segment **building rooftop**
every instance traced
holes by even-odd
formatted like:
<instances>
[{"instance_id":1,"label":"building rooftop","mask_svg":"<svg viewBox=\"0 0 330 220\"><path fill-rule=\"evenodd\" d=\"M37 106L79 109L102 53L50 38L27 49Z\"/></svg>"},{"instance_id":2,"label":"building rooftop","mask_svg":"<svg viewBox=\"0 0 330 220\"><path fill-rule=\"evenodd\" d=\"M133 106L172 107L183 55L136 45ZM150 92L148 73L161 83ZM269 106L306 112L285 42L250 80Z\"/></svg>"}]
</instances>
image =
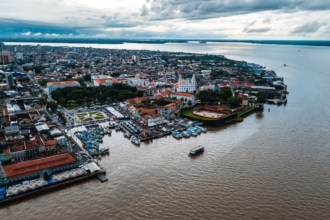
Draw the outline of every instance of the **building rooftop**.
<instances>
[{"instance_id":1,"label":"building rooftop","mask_svg":"<svg viewBox=\"0 0 330 220\"><path fill-rule=\"evenodd\" d=\"M44 142L45 146L50 146L58 144L57 143L57 141L55 140L49 140Z\"/></svg>"},{"instance_id":2,"label":"building rooftop","mask_svg":"<svg viewBox=\"0 0 330 220\"><path fill-rule=\"evenodd\" d=\"M192 94L180 92L171 92L171 95L180 96L190 97L194 97L194 95Z\"/></svg>"},{"instance_id":3,"label":"building rooftop","mask_svg":"<svg viewBox=\"0 0 330 220\"><path fill-rule=\"evenodd\" d=\"M14 126L9 126L5 127L5 133L12 132L18 132L19 131L19 127L16 125Z\"/></svg>"},{"instance_id":4,"label":"building rooftop","mask_svg":"<svg viewBox=\"0 0 330 220\"><path fill-rule=\"evenodd\" d=\"M49 82L47 83L47 87L50 86L64 86L62 85L70 86L74 86L78 84L80 85L78 81L62 81L58 82Z\"/></svg>"},{"instance_id":5,"label":"building rooftop","mask_svg":"<svg viewBox=\"0 0 330 220\"><path fill-rule=\"evenodd\" d=\"M47 168L52 168L59 167L75 163L76 159L72 154L68 153L63 153L65 154L61 154L53 156L33 160L5 166L3 168L6 174L7 178L16 178L23 175L26 175L39 172L40 171Z\"/></svg>"},{"instance_id":6,"label":"building rooftop","mask_svg":"<svg viewBox=\"0 0 330 220\"><path fill-rule=\"evenodd\" d=\"M40 125L36 126L37 131L40 132L44 130L49 130L49 127L45 124Z\"/></svg>"}]
</instances>

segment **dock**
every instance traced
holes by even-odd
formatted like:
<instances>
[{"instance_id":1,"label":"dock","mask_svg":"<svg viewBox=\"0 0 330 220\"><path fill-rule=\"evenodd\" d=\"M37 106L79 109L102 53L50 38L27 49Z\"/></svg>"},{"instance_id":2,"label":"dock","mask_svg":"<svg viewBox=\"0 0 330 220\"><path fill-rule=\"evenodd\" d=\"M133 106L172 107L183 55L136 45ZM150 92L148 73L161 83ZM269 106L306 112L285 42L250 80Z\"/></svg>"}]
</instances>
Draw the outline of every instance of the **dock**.
<instances>
[{"instance_id":1,"label":"dock","mask_svg":"<svg viewBox=\"0 0 330 220\"><path fill-rule=\"evenodd\" d=\"M102 183L108 181L108 178L103 174L98 174L97 177L100 181Z\"/></svg>"},{"instance_id":2,"label":"dock","mask_svg":"<svg viewBox=\"0 0 330 220\"><path fill-rule=\"evenodd\" d=\"M105 169L101 167L101 168L98 172L97 176L96 176L100 181L102 183L108 181L108 178L106 176L106 170Z\"/></svg>"},{"instance_id":3,"label":"dock","mask_svg":"<svg viewBox=\"0 0 330 220\"><path fill-rule=\"evenodd\" d=\"M61 188L65 186L71 185L74 183L75 183L89 179L95 176L97 174L89 174L81 177L76 178L62 182L52 185L50 185L40 189L37 189L21 194L0 200L0 206L4 205L21 200L27 198L44 193L45 192L52 191L56 189Z\"/></svg>"}]
</instances>

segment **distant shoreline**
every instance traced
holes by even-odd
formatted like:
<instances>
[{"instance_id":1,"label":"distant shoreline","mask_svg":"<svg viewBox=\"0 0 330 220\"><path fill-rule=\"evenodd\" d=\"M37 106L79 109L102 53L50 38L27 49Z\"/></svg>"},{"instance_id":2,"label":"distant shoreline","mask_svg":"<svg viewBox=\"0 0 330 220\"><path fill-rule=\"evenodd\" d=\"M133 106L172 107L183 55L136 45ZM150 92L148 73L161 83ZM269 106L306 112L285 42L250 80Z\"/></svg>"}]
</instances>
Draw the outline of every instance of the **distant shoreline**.
<instances>
[{"instance_id":1,"label":"distant shoreline","mask_svg":"<svg viewBox=\"0 0 330 220\"><path fill-rule=\"evenodd\" d=\"M191 39L173 40L169 39L165 40L145 39L138 40L126 39L102 39L80 38L0 38L0 42L21 43L66 43L89 44L123 44L127 43L148 44L155 44L178 43L241 43L262 44L285 45L315 46L330 46L330 41L320 40L205 40Z\"/></svg>"}]
</instances>

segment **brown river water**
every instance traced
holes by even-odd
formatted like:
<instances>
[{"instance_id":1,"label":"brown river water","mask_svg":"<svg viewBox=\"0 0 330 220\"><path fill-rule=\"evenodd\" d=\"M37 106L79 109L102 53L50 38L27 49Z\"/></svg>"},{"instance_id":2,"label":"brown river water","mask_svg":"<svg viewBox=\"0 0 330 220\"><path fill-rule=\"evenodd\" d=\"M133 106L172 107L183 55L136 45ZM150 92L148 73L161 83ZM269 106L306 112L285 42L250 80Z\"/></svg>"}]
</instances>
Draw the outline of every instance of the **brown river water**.
<instances>
[{"instance_id":1,"label":"brown river water","mask_svg":"<svg viewBox=\"0 0 330 220\"><path fill-rule=\"evenodd\" d=\"M251 114L241 123L219 128L209 128L209 132L187 139L177 140L170 136L136 146L123 137L123 133L114 131L111 136L105 136L104 144L110 147L110 155L102 158L101 165L107 170L109 181L101 184L96 178L67 187L17 202L0 208L0 219L162 219L330 219L330 103L328 93L330 89L330 78L329 67L330 47L287 46L232 43L219 43L217 44L176 44L154 45L142 44L102 45L98 47L133 49L144 49L223 54L230 58L258 63L276 71L279 76L283 76L290 92L286 106L265 105L265 112ZM189 150L199 144L205 145L205 154L192 158L188 157Z\"/></svg>"}]
</instances>

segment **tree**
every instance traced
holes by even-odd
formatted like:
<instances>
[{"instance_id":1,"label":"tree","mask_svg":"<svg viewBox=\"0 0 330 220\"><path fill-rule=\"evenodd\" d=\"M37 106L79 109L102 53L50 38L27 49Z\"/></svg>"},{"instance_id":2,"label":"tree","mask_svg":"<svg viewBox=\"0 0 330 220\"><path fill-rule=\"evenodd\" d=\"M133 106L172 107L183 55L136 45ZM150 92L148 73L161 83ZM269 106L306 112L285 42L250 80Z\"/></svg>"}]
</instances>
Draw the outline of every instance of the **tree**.
<instances>
[{"instance_id":1,"label":"tree","mask_svg":"<svg viewBox=\"0 0 330 220\"><path fill-rule=\"evenodd\" d=\"M225 101L226 101L227 103L228 97L224 92L219 92L219 94L220 102Z\"/></svg>"},{"instance_id":2,"label":"tree","mask_svg":"<svg viewBox=\"0 0 330 220\"><path fill-rule=\"evenodd\" d=\"M44 79L42 79L42 80L38 82L40 86L45 87L46 86L48 81Z\"/></svg>"},{"instance_id":3,"label":"tree","mask_svg":"<svg viewBox=\"0 0 330 220\"><path fill-rule=\"evenodd\" d=\"M84 80L87 81L91 82L91 75L90 74L86 74L84 77Z\"/></svg>"},{"instance_id":4,"label":"tree","mask_svg":"<svg viewBox=\"0 0 330 220\"><path fill-rule=\"evenodd\" d=\"M230 87L222 87L220 92L221 92L225 93L228 98L232 97L233 95L232 91Z\"/></svg>"},{"instance_id":5,"label":"tree","mask_svg":"<svg viewBox=\"0 0 330 220\"><path fill-rule=\"evenodd\" d=\"M257 95L257 102L260 103L265 103L266 102L265 93L259 91Z\"/></svg>"},{"instance_id":6,"label":"tree","mask_svg":"<svg viewBox=\"0 0 330 220\"><path fill-rule=\"evenodd\" d=\"M242 102L243 101L239 98L235 97L230 97L227 102L228 106L231 108L236 108L240 106Z\"/></svg>"},{"instance_id":7,"label":"tree","mask_svg":"<svg viewBox=\"0 0 330 220\"><path fill-rule=\"evenodd\" d=\"M60 97L58 101L59 104L63 106L66 106L67 102L67 99L63 97Z\"/></svg>"},{"instance_id":8,"label":"tree","mask_svg":"<svg viewBox=\"0 0 330 220\"><path fill-rule=\"evenodd\" d=\"M47 108L49 108L53 111L55 111L57 109L58 105L56 102L52 101L51 102L47 102Z\"/></svg>"},{"instance_id":9,"label":"tree","mask_svg":"<svg viewBox=\"0 0 330 220\"><path fill-rule=\"evenodd\" d=\"M86 87L87 86L84 80L85 79L80 78L78 81L81 86Z\"/></svg>"},{"instance_id":10,"label":"tree","mask_svg":"<svg viewBox=\"0 0 330 220\"><path fill-rule=\"evenodd\" d=\"M120 73L112 73L111 76L114 77L119 77L120 75Z\"/></svg>"},{"instance_id":11,"label":"tree","mask_svg":"<svg viewBox=\"0 0 330 220\"><path fill-rule=\"evenodd\" d=\"M80 98L76 100L76 102L80 107L84 102L84 100Z\"/></svg>"},{"instance_id":12,"label":"tree","mask_svg":"<svg viewBox=\"0 0 330 220\"><path fill-rule=\"evenodd\" d=\"M41 72L41 71L45 68L41 66L37 66L33 68L35 70L35 74L36 73L40 74Z\"/></svg>"}]
</instances>

